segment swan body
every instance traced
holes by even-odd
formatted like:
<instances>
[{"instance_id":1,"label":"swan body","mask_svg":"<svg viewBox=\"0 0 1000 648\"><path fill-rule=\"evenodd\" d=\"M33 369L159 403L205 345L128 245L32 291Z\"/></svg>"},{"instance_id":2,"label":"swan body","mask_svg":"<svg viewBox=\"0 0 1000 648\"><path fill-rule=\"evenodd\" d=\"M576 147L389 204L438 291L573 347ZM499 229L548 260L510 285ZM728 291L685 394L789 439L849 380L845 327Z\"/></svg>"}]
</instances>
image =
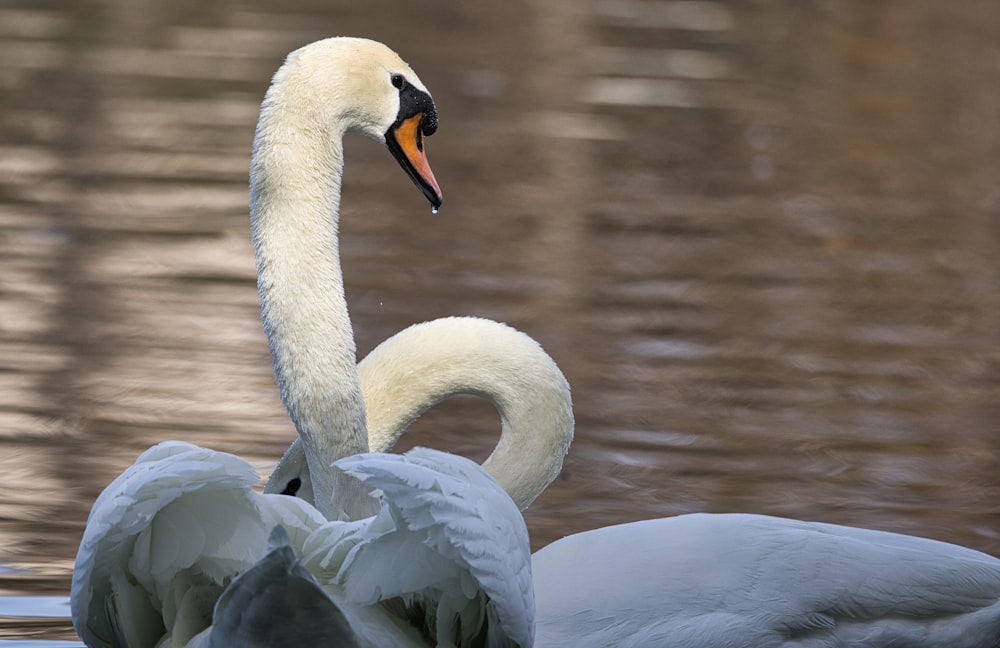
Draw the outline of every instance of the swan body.
<instances>
[{"instance_id":1,"label":"swan body","mask_svg":"<svg viewBox=\"0 0 1000 648\"><path fill-rule=\"evenodd\" d=\"M262 647L309 645L307 637L333 638L358 648L448 646L531 646L534 629L534 610L527 531L515 503L477 464L461 457L419 448L404 455L365 454L340 459L334 467L382 494L379 514L354 522L325 520L321 513L299 498L256 493L251 487L258 480L251 466L240 458L180 442L165 442L150 449L105 489L93 507L76 561L71 596L74 627L88 646L201 647L244 645L239 638L249 632ZM288 611L287 602L316 595L312 605ZM288 540L274 542L273 527L283 528ZM295 618L312 619L310 628L299 628Z\"/></svg>"},{"instance_id":2,"label":"swan body","mask_svg":"<svg viewBox=\"0 0 1000 648\"><path fill-rule=\"evenodd\" d=\"M411 68L392 51L378 42L354 38L329 38L293 51L276 73L262 103L254 140L250 174L250 212L262 316L281 396L301 438L312 473L317 507L330 519L356 519L373 513L373 504L356 482L327 469L334 460L368 450L364 406L357 377L355 347L345 297L338 249L338 219L343 160L343 135L354 130L385 144L435 208L441 204L441 192L427 162L423 137L437 130L437 114L432 98Z\"/></svg>"},{"instance_id":3,"label":"swan body","mask_svg":"<svg viewBox=\"0 0 1000 648\"><path fill-rule=\"evenodd\" d=\"M556 364L531 337L506 325L491 320L469 317L449 317L413 325L378 345L357 366L367 417L368 441L371 451L388 452L411 422L426 410L456 393L478 395L490 400L497 408L501 421L501 436L496 448L482 465L524 510L561 471L563 459L572 440L574 426L569 385ZM301 441L293 442L269 479L265 492L292 494L312 502L312 484Z\"/></svg>"},{"instance_id":4,"label":"swan body","mask_svg":"<svg viewBox=\"0 0 1000 648\"><path fill-rule=\"evenodd\" d=\"M537 609L536 645L548 647L655 646L683 648L742 647L751 648L916 647L985 648L1000 646L1000 559L952 544L901 534L749 514L692 514L607 527L569 536L536 552L532 559Z\"/></svg>"}]
</instances>

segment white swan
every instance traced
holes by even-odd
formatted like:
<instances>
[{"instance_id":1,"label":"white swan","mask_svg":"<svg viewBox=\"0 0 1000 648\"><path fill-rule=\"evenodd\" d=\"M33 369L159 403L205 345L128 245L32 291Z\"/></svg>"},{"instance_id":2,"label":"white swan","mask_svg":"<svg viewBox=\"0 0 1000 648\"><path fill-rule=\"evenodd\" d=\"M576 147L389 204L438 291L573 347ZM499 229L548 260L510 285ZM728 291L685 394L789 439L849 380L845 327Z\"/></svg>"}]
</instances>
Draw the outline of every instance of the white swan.
<instances>
[{"instance_id":1,"label":"white swan","mask_svg":"<svg viewBox=\"0 0 1000 648\"><path fill-rule=\"evenodd\" d=\"M538 551L532 559L536 606L536 646L671 646L681 648L727 646L950 646L975 648L1000 645L1000 560L965 548L913 536L757 515L717 515L695 514L608 527L563 538ZM524 395L514 391L500 400L510 408L526 408L505 431L513 440L522 434L550 436L548 452L561 461L567 439L560 430L568 400L558 369L531 355L545 353L527 338L495 323L483 322L482 335L448 335L433 322L410 328L378 347L359 365L374 450L391 447L418 407L465 384L475 393L490 392L507 380L524 381ZM527 480L510 466L545 466L545 461L529 455L545 447L526 439L508 446L509 455L489 472L511 493L525 493L529 503L549 482ZM511 354L511 365L494 365L488 357L523 343L524 353ZM389 390L379 378L401 382L404 375L410 379ZM393 360L399 363L393 371L382 367ZM407 357L421 349L423 361ZM271 480L283 484L279 469ZM409 341L410 332L427 336ZM460 319L449 325L466 327Z\"/></svg>"},{"instance_id":2,"label":"white swan","mask_svg":"<svg viewBox=\"0 0 1000 648\"><path fill-rule=\"evenodd\" d=\"M923 645L990 646L1000 634L1000 560L961 548L905 536L756 516L684 516L580 534L554 543L533 557L538 610L538 645L705 645L834 645L867 637L866 646L896 645ZM262 183L266 191L255 191L258 216L255 222L264 315L283 397L300 431L320 509L338 486L325 485L328 461L366 445L363 408L355 379L354 353L336 258L335 191L317 196L315 178L297 172L284 183ZM254 173L279 177L295 170L288 163L323 170L323 183L339 176L340 148L331 156L324 138L312 138L314 130L283 134L285 127L271 129L270 116L301 113L291 104L280 111L265 111L258 133ZM276 101L307 88L298 101L307 106L312 95L328 100L315 111L325 110L333 100L310 77L287 91L271 89ZM399 120L389 116L365 132L377 136ZM317 326L327 310L335 311L337 326ZM286 221L288 203L303 202ZM372 96L367 83L352 94ZM423 183L432 200L436 190ZM316 246L316 235L330 238ZM307 153L290 151L293 143Z\"/></svg>"},{"instance_id":3,"label":"white swan","mask_svg":"<svg viewBox=\"0 0 1000 648\"><path fill-rule=\"evenodd\" d=\"M282 557L265 553L267 537L276 524L286 528L305 565L351 628L353 640L364 646L485 645L531 645L533 628L527 536L517 507L486 473L465 459L428 451L399 456L346 458L330 470L331 461L367 448L364 411L354 363L354 348L337 253L337 218L344 132L355 129L385 143L435 207L442 197L424 156L422 137L436 128L435 106L415 75L392 51L373 41L343 38L320 41L292 53L277 74L261 108L251 173L251 212L264 324L282 397L303 440L320 510L296 498L255 493L256 475L248 464L236 457L173 441L151 448L105 490L93 507L76 560L71 597L74 626L89 646L229 646L250 623L286 624L277 646L299 641L289 618L242 618L241 596L254 587L284 587L288 596L308 590L300 572L289 573L286 583L269 583ZM342 523L378 509L366 492L374 486L385 495L378 516ZM213 606L221 600L219 632L211 627ZM397 558L387 570L387 557Z\"/></svg>"},{"instance_id":4,"label":"white swan","mask_svg":"<svg viewBox=\"0 0 1000 648\"><path fill-rule=\"evenodd\" d=\"M427 500L440 502L446 511L476 478L476 466L466 466L454 480L402 475L400 490L387 494L380 516L348 524L324 518L357 517L370 507L361 487L327 466L331 460L366 447L365 417L337 255L336 215L342 159L339 136L352 127L387 143L434 205L441 197L423 155L421 135L434 130L433 104L409 68L384 48L368 41L340 39L315 44L290 55L265 100L256 139L252 177L252 209L263 315L283 399L301 434L321 513L295 498L256 494L248 487L257 479L244 461L173 444L154 448L98 498L79 552L72 593L74 625L90 645L144 645L166 631L166 646L212 640L206 612L228 582L263 556L270 527L281 523L303 553L303 561L358 637L374 645L422 645L434 630L440 638L471 627L492 637L530 646L530 614L519 525L509 514L492 515L503 491L475 503L477 540L465 547L467 514L447 518ZM909 536L750 515L694 515L606 528L560 540L532 557L538 613L537 646L700 646L996 646L1000 630L1000 561L978 552ZM512 535L520 539L511 547L494 547L480 571L469 552ZM416 555L432 565L413 574L387 557ZM421 601L418 632L397 611L411 601ZM382 473L368 485L385 490L394 482ZM301 586L301 575L289 574L288 588ZM420 544L399 541L412 532ZM414 518L429 525L410 529ZM444 582L427 582L445 573Z\"/></svg>"},{"instance_id":5,"label":"white swan","mask_svg":"<svg viewBox=\"0 0 1000 648\"><path fill-rule=\"evenodd\" d=\"M692 515L607 528L566 538L542 550L533 559L538 609L538 645L789 646L866 645L996 646L1000 631L1000 560L967 549L907 536L760 516L714 516ZM341 161L340 135L349 125L339 115L370 115L351 124L379 140L384 132L406 135L400 141L411 144L403 163L433 203L441 198L421 152L420 123L433 130L433 105L412 73L395 61L385 68L361 63L363 82L344 78L342 57L333 65L322 51L307 48L278 74L265 104L255 146L253 207L263 312L283 398L301 434L319 507L329 516L353 516L361 505L325 467L334 459L366 447L364 409L355 374L354 350L336 255L336 209ZM352 97L366 98L367 104L337 112ZM383 97L384 110L367 113L373 97ZM400 93L387 93L386 77L399 84ZM327 88L326 79L334 79L337 91ZM344 508L333 505L335 491Z\"/></svg>"},{"instance_id":6,"label":"white swan","mask_svg":"<svg viewBox=\"0 0 1000 648\"><path fill-rule=\"evenodd\" d=\"M438 125L434 102L416 75L396 54L380 43L363 39L336 38L319 41L292 52L276 74L262 104L254 142L251 169L251 225L257 265L262 317L281 397L305 446L319 510L330 519L356 519L372 513L372 503L357 482L327 468L335 459L368 450L364 407L358 383L353 333L347 311L338 248L338 214L343 161L343 135L355 130L385 144L436 209L442 196L425 156L423 136L432 134Z\"/></svg>"},{"instance_id":7,"label":"white swan","mask_svg":"<svg viewBox=\"0 0 1000 648\"><path fill-rule=\"evenodd\" d=\"M165 442L148 450L101 493L92 510L75 565L71 597L74 628L89 647L170 648L254 645L259 647L310 646L319 640L363 648L449 646L531 646L533 631L533 607L528 538L518 507L475 462L434 450L416 449L404 455L356 455L335 462L336 468L382 494L381 511L374 517L353 522L326 521L318 511L299 498L256 493L252 488L259 480L251 465L238 457L179 442ZM268 550L267 538L275 527L283 528L292 539Z\"/></svg>"},{"instance_id":8,"label":"white swan","mask_svg":"<svg viewBox=\"0 0 1000 648\"><path fill-rule=\"evenodd\" d=\"M532 559L536 606L536 646L667 646L681 648L799 646L950 646L975 648L1000 645L1000 560L962 547L906 535L764 516L695 514L615 526L569 536L538 551ZM436 323L426 323L404 331L377 348L359 365L374 450L389 448L421 405L465 385L476 385L478 394L498 387L475 382L479 376L501 385L503 376L518 375L516 364L487 371L491 363L482 360L509 343L491 345L491 337L435 337ZM554 371L529 371L531 386L525 394L550 394L529 408L537 426L505 425L505 434L552 435L548 451L561 462L563 453L557 421L565 418L558 403L562 377ZM526 493L529 503L549 481L541 480L532 488L509 466L544 466L527 441L510 446L511 455L490 471L509 493ZM302 464L290 450L268 484L278 489ZM501 400L512 408L532 402L515 392ZM435 339L453 341L452 352L440 356L444 368L431 362L444 348ZM408 335L420 331L429 337L423 344L409 344ZM401 380L400 374L411 379L390 390L378 379ZM422 362L407 357L419 349L428 354ZM382 370L383 362L399 362L394 370ZM520 365L544 367L544 363L521 360ZM421 383L441 375L434 387ZM465 369L462 354L481 362L471 361ZM486 329L502 326L483 322Z\"/></svg>"},{"instance_id":9,"label":"white swan","mask_svg":"<svg viewBox=\"0 0 1000 648\"><path fill-rule=\"evenodd\" d=\"M532 338L502 323L473 317L449 317L413 325L380 344L359 363L358 372L367 415L370 450L381 453L390 450L409 424L427 409L455 394L472 394L486 398L496 406L501 418L501 436L495 449L482 465L524 510L559 473L573 435L573 416L569 385L556 364ZM298 440L291 445L269 479L265 492L291 494L312 502L312 486L302 444Z\"/></svg>"}]
</instances>

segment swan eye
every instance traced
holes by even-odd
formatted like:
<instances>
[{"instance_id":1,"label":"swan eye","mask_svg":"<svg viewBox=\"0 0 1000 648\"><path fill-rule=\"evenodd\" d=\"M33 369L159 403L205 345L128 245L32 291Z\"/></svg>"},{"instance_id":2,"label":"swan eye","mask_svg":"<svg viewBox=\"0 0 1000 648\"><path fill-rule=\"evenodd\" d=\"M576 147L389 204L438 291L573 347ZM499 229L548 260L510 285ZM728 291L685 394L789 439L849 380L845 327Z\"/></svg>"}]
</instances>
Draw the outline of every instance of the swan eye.
<instances>
[{"instance_id":1,"label":"swan eye","mask_svg":"<svg viewBox=\"0 0 1000 648\"><path fill-rule=\"evenodd\" d=\"M391 74L391 81L393 86L398 89L402 88L404 84L404 77L400 74Z\"/></svg>"},{"instance_id":2,"label":"swan eye","mask_svg":"<svg viewBox=\"0 0 1000 648\"><path fill-rule=\"evenodd\" d=\"M296 496L298 492L301 487L301 479L297 477L290 480L286 487L281 493L283 495Z\"/></svg>"}]
</instances>

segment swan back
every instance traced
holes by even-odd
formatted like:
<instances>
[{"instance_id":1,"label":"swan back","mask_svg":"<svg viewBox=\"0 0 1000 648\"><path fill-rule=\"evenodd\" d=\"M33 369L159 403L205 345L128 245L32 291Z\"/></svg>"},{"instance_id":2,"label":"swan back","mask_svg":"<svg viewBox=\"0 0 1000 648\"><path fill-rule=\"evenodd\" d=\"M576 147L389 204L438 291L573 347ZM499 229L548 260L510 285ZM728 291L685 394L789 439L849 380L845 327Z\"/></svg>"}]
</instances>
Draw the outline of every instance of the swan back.
<instances>
[{"instance_id":1,"label":"swan back","mask_svg":"<svg viewBox=\"0 0 1000 648\"><path fill-rule=\"evenodd\" d=\"M673 645L695 648L728 645L779 647L889 646L971 648L1000 646L1000 559L965 548L918 537L872 530L748 514L691 514L601 528L560 539L537 552L532 559L537 605L537 636L539 645L575 647Z\"/></svg>"}]
</instances>

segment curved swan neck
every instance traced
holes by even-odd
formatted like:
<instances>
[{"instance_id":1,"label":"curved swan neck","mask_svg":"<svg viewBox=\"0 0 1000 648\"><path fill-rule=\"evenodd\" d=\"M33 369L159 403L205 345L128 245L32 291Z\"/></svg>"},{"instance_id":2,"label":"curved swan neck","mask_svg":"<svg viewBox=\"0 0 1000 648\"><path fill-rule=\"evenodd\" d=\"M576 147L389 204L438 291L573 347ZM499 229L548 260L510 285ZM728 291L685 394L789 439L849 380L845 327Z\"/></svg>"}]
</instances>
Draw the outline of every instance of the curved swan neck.
<instances>
[{"instance_id":1,"label":"curved swan neck","mask_svg":"<svg viewBox=\"0 0 1000 648\"><path fill-rule=\"evenodd\" d=\"M334 459L368 450L364 405L357 378L355 346L345 298L338 249L338 213L343 162L342 137L346 127L321 116L306 84L292 82L292 56L278 73L264 100L255 137L251 170L251 224L257 267L262 317L281 397L304 444L315 491L317 508L330 519L364 517L374 512L375 504L357 481L329 468Z\"/></svg>"},{"instance_id":2,"label":"curved swan neck","mask_svg":"<svg viewBox=\"0 0 1000 648\"><path fill-rule=\"evenodd\" d=\"M369 444L373 452L389 451L411 422L435 404L460 393L488 398L497 408L501 418L501 436L496 448L483 466L524 510L560 472L564 457L572 440L574 423L569 385L554 362L531 337L495 321L467 317L439 319L412 326L380 344L357 366L368 416ZM264 492L293 494L312 502L314 487L301 441L297 440L289 447L270 477Z\"/></svg>"},{"instance_id":3,"label":"curved swan neck","mask_svg":"<svg viewBox=\"0 0 1000 648\"><path fill-rule=\"evenodd\" d=\"M531 337L494 321L475 318L445 318L412 326L379 345L358 366L368 414L369 444L373 451L386 451L392 447L410 423L435 404L460 393L484 397L494 404L501 417L501 437L494 451L482 465L524 510L560 472L564 457L572 440L574 426L569 386L556 364Z\"/></svg>"}]
</instances>

